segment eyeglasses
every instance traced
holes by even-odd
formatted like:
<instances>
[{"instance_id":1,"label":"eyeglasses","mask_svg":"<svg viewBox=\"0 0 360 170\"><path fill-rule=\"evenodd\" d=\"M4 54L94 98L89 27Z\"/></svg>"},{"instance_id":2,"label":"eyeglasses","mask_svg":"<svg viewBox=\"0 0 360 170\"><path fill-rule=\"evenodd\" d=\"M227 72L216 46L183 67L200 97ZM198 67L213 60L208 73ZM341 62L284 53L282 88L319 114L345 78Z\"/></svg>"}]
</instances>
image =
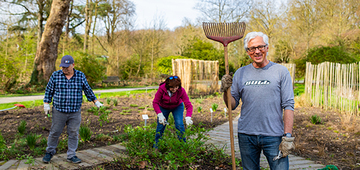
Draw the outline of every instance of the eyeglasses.
<instances>
[{"instance_id":1,"label":"eyeglasses","mask_svg":"<svg viewBox=\"0 0 360 170\"><path fill-rule=\"evenodd\" d=\"M178 79L178 76L172 76L168 78L170 79L168 80L177 79Z\"/></svg>"},{"instance_id":2,"label":"eyeglasses","mask_svg":"<svg viewBox=\"0 0 360 170\"><path fill-rule=\"evenodd\" d=\"M260 45L256 47L251 47L247 48L247 51L250 52L255 52L257 48L258 49L261 51L265 50L265 47L268 45Z\"/></svg>"}]
</instances>

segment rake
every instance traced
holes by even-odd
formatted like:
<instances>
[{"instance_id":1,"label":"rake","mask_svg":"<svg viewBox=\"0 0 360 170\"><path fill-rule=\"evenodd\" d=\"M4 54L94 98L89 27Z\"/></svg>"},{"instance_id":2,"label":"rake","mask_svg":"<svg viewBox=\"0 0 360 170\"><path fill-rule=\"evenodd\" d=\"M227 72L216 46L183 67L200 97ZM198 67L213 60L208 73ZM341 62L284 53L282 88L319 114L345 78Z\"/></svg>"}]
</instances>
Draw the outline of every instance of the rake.
<instances>
[{"instance_id":1,"label":"rake","mask_svg":"<svg viewBox=\"0 0 360 170\"><path fill-rule=\"evenodd\" d=\"M203 22L203 29L205 34L207 38L212 40L217 41L223 44L224 48L225 64L226 74L229 74L228 56L227 45L232 42L242 38L244 34L246 26L244 22L221 23L213 23ZM234 145L233 129L231 109L231 89L230 87L227 91L229 117L230 139L231 143L232 165L233 170L236 170Z\"/></svg>"}]
</instances>

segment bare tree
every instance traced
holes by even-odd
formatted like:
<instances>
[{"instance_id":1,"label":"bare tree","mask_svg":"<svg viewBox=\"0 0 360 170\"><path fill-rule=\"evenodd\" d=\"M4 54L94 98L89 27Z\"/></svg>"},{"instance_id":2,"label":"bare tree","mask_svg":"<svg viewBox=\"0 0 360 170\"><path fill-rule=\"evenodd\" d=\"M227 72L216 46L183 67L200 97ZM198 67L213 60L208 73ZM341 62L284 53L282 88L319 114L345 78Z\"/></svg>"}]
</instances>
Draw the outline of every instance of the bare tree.
<instances>
[{"instance_id":1,"label":"bare tree","mask_svg":"<svg viewBox=\"0 0 360 170\"><path fill-rule=\"evenodd\" d=\"M55 62L57 58L58 50L58 45L63 26L64 26L67 15L68 16L70 0L54 0L52 4L50 15L45 26L44 32L40 42L38 46L34 63L34 69L31 77L30 84L41 84L46 82L50 77L53 71L55 71Z\"/></svg>"},{"instance_id":2,"label":"bare tree","mask_svg":"<svg viewBox=\"0 0 360 170\"><path fill-rule=\"evenodd\" d=\"M246 17L252 6L252 0L199 0L195 8L201 12L203 16L203 19L210 22L220 22L218 23L227 22L237 22L244 19Z\"/></svg>"},{"instance_id":3,"label":"bare tree","mask_svg":"<svg viewBox=\"0 0 360 170\"><path fill-rule=\"evenodd\" d=\"M100 15L102 16L102 19L104 23L106 32L107 42L110 45L112 45L116 38L115 33L118 30L123 26L129 24L129 18L133 16L135 13L135 6L131 1L127 0L109 0L105 3L100 5L103 10L102 10Z\"/></svg>"},{"instance_id":4,"label":"bare tree","mask_svg":"<svg viewBox=\"0 0 360 170\"><path fill-rule=\"evenodd\" d=\"M309 0L292 0L290 3L289 18L290 24L297 30L295 31L302 35L298 37L304 37L306 44L306 49L307 51L310 47L310 42L314 35L314 34L320 27L323 24L322 19L323 19L318 10L319 6L316 2L317 1Z\"/></svg>"},{"instance_id":5,"label":"bare tree","mask_svg":"<svg viewBox=\"0 0 360 170\"><path fill-rule=\"evenodd\" d=\"M51 0L5 0L3 1L9 5L5 6L2 6L1 10L5 11L11 15L15 15L20 16L19 21L19 23L26 22L30 20L37 20L37 24L38 32L37 30L38 38L37 43L39 43L40 42L43 31L44 22L47 20L51 6ZM15 7L21 11L14 10Z\"/></svg>"}]
</instances>

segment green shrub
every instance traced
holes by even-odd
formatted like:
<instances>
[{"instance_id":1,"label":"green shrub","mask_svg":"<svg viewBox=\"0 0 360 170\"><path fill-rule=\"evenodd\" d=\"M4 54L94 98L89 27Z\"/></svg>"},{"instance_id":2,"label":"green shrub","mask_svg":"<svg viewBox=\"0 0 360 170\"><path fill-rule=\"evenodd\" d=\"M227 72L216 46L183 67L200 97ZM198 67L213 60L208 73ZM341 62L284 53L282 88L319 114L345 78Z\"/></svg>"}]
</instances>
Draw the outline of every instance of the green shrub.
<instances>
[{"instance_id":1,"label":"green shrub","mask_svg":"<svg viewBox=\"0 0 360 170\"><path fill-rule=\"evenodd\" d=\"M91 87L94 87L96 83L97 83L106 78L106 73L105 75L106 68L104 62L105 62L104 59L99 56L96 56L85 53L80 52L77 54L77 61L74 62L76 63L75 68L83 72L86 76L88 82Z\"/></svg>"},{"instance_id":2,"label":"green shrub","mask_svg":"<svg viewBox=\"0 0 360 170\"><path fill-rule=\"evenodd\" d=\"M24 120L22 120L19 125L18 128L18 132L21 136L22 135L25 133L26 129L27 122Z\"/></svg>"},{"instance_id":3,"label":"green shrub","mask_svg":"<svg viewBox=\"0 0 360 170\"><path fill-rule=\"evenodd\" d=\"M187 57L179 56L167 56L169 57L165 57L158 59L157 64L156 62L157 68L159 73L164 74L171 75L172 73L172 59L188 59Z\"/></svg>"},{"instance_id":4,"label":"green shrub","mask_svg":"<svg viewBox=\"0 0 360 170\"><path fill-rule=\"evenodd\" d=\"M115 106L119 105L118 104L118 101L115 97L113 100L114 107Z\"/></svg>"},{"instance_id":5,"label":"green shrub","mask_svg":"<svg viewBox=\"0 0 360 170\"><path fill-rule=\"evenodd\" d=\"M314 124L322 124L322 122L321 118L317 115L312 115L310 118L311 123Z\"/></svg>"},{"instance_id":6,"label":"green shrub","mask_svg":"<svg viewBox=\"0 0 360 170\"><path fill-rule=\"evenodd\" d=\"M109 106L111 102L111 98L107 98L106 101Z\"/></svg>"},{"instance_id":7,"label":"green shrub","mask_svg":"<svg viewBox=\"0 0 360 170\"><path fill-rule=\"evenodd\" d=\"M357 60L350 55L347 51L345 47L340 46L326 47L328 46L323 46L321 47L315 47L309 50L306 56L303 58L296 60L295 59L296 69L296 77L302 77L305 75L306 63L306 62L310 62L313 64L319 64L326 61L336 63L344 64L357 62Z\"/></svg>"},{"instance_id":8,"label":"green shrub","mask_svg":"<svg viewBox=\"0 0 360 170\"><path fill-rule=\"evenodd\" d=\"M34 149L35 145L36 145L37 135L35 134L31 134L33 133L30 134L26 136L26 142L30 149Z\"/></svg>"},{"instance_id":9,"label":"green shrub","mask_svg":"<svg viewBox=\"0 0 360 170\"><path fill-rule=\"evenodd\" d=\"M134 162L146 161L153 167L167 167L170 169L186 168L190 169L189 165L199 164L198 160L207 160L211 159L213 164L219 165L223 163L225 159L231 157L225 154L223 148L217 149L213 144L205 144L208 139L205 133L208 131L203 128L192 126L186 129L184 136L186 138L186 142L179 140L174 126L169 119L170 125L165 130L164 134L158 145L158 152L153 147L155 138L154 135L156 131L156 123L153 123L149 126L132 128L131 126L124 127L124 131L127 135L124 144L128 152L129 158L121 160L125 165Z\"/></svg>"},{"instance_id":10,"label":"green shrub","mask_svg":"<svg viewBox=\"0 0 360 170\"><path fill-rule=\"evenodd\" d=\"M130 107L138 107L138 105L136 104L130 104Z\"/></svg>"},{"instance_id":11,"label":"green shrub","mask_svg":"<svg viewBox=\"0 0 360 170\"><path fill-rule=\"evenodd\" d=\"M92 132L90 128L86 126L82 125L81 125L79 130L79 134L82 141L85 142L90 140L91 138Z\"/></svg>"}]
</instances>

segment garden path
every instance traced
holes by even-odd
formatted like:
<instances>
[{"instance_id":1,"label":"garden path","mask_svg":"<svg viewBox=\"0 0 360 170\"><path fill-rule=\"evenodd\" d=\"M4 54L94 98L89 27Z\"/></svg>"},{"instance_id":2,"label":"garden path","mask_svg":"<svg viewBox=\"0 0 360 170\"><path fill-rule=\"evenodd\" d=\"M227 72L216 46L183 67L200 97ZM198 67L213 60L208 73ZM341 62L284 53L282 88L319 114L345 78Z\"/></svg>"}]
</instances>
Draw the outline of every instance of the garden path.
<instances>
[{"instance_id":1,"label":"garden path","mask_svg":"<svg viewBox=\"0 0 360 170\"><path fill-rule=\"evenodd\" d=\"M44 98L44 95L35 95L33 96L27 96L9 97L0 97L0 104L9 103L19 102L26 101L40 100ZM94 90L94 93L97 94L101 93L116 92L124 91L141 90L152 89L156 89L159 87L157 86L147 86L149 87L132 88L128 88L114 89L98 90Z\"/></svg>"},{"instance_id":2,"label":"garden path","mask_svg":"<svg viewBox=\"0 0 360 170\"><path fill-rule=\"evenodd\" d=\"M74 164L66 162L66 153L62 154L58 154L54 155L54 156L49 164L42 163L42 157L34 159L34 163L32 165L26 164L27 160L11 160L4 162L0 162L0 170L14 170L37 169L51 169L55 170L60 169L77 169L81 167L86 167L96 165L106 161L112 161L115 156L126 157L125 153L126 149L125 147L118 144L103 147L95 148L84 150L78 151L77 155L83 162L79 164ZM229 122L228 122L216 127L212 130L208 132L210 139L208 142L220 147L229 146L225 149L225 153L231 155L230 141L229 130ZM308 170L314 170L326 167L320 164L317 164L313 161L308 160L304 158L292 155L289 155L290 165L290 169L293 170L303 169ZM233 120L235 145L235 154L237 158L240 158L237 136L236 130L238 117ZM261 157L261 161L260 165L264 168L268 168L268 164L266 158L262 153Z\"/></svg>"}]
</instances>

